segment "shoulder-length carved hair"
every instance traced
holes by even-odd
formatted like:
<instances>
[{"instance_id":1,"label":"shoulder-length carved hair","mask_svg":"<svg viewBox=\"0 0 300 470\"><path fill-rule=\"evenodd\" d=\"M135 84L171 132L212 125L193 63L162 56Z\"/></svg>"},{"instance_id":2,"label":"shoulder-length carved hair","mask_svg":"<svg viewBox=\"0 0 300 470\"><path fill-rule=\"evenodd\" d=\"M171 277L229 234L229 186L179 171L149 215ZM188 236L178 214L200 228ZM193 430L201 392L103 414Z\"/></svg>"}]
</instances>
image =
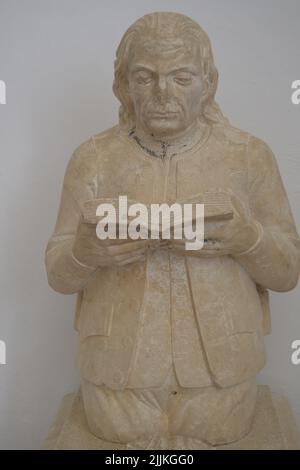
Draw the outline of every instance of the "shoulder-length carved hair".
<instances>
[{"instance_id":1,"label":"shoulder-length carved hair","mask_svg":"<svg viewBox=\"0 0 300 470\"><path fill-rule=\"evenodd\" d=\"M208 35L205 32L197 23L187 16L178 13L164 12L157 12L143 16L130 26L123 36L117 49L116 54L116 59L114 63L114 76L113 91L121 104L119 111L119 126L125 129L132 129L135 125L135 115L133 105L128 92L128 69L129 55L131 54L135 44L142 38L146 37L151 33L160 38L182 38L185 43L195 43L200 55L203 77L206 91L202 101L202 108L200 117L210 123L228 125L229 123L222 113L220 108L216 102L215 97L218 81L218 72L215 66L213 56L211 45Z\"/></svg>"}]
</instances>

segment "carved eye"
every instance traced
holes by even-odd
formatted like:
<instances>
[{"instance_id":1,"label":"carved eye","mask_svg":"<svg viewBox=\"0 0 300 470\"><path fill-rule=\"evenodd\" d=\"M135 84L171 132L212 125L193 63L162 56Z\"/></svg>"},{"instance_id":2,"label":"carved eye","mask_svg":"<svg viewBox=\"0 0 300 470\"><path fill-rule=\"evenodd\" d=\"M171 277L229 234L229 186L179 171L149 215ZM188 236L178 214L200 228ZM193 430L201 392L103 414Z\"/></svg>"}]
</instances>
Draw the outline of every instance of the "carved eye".
<instances>
[{"instance_id":1,"label":"carved eye","mask_svg":"<svg viewBox=\"0 0 300 470\"><path fill-rule=\"evenodd\" d=\"M145 85L150 84L152 80L152 74L148 72L144 71L140 71L135 74L135 79L138 84Z\"/></svg>"},{"instance_id":2,"label":"carved eye","mask_svg":"<svg viewBox=\"0 0 300 470\"><path fill-rule=\"evenodd\" d=\"M174 79L175 82L181 85L186 86L191 84L193 79L193 75L191 73L187 72L180 72L176 74L175 74L173 79Z\"/></svg>"}]
</instances>

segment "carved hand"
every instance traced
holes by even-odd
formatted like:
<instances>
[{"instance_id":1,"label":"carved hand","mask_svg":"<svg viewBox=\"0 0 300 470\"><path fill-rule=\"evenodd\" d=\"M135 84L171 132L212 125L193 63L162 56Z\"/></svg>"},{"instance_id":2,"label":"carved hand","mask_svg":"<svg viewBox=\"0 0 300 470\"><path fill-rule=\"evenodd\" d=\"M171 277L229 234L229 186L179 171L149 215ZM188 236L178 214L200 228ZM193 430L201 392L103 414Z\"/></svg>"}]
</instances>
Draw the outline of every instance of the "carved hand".
<instances>
[{"instance_id":1,"label":"carved hand","mask_svg":"<svg viewBox=\"0 0 300 470\"><path fill-rule=\"evenodd\" d=\"M137 261L141 261L145 259L145 255L147 248L148 240L139 240L135 241L131 240L113 240L109 239L105 240L100 240L96 234L96 226L92 224L81 222L78 227L72 252L77 261L86 265L93 267L115 265L120 266Z\"/></svg>"},{"instance_id":2,"label":"carved hand","mask_svg":"<svg viewBox=\"0 0 300 470\"><path fill-rule=\"evenodd\" d=\"M215 241L215 243L211 243L210 247L217 249L224 250L232 255L237 255L246 251L252 247L258 240L261 232L260 231L258 222L252 217L249 209L233 194L231 194L231 200L233 212L233 219L215 222L210 222L206 223L204 229L205 235L205 239Z\"/></svg>"},{"instance_id":3,"label":"carved hand","mask_svg":"<svg viewBox=\"0 0 300 470\"><path fill-rule=\"evenodd\" d=\"M175 250L190 256L215 256L228 254L233 255L237 255L246 251L254 245L258 241L260 232L258 223L252 217L249 211L232 192L230 196L234 215L232 219L209 222L205 222L204 231L204 238L205 240L203 248L199 250L185 250L185 244L186 240L170 240L170 247Z\"/></svg>"}]
</instances>

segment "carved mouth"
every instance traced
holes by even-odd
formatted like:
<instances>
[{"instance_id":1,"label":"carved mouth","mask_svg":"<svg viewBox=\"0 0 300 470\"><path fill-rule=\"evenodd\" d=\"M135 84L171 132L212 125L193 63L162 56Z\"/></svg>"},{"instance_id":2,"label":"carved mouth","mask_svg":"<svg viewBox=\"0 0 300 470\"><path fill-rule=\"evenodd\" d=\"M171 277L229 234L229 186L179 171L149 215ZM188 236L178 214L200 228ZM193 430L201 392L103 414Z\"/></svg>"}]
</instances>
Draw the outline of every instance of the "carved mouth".
<instances>
[{"instance_id":1,"label":"carved mouth","mask_svg":"<svg viewBox=\"0 0 300 470\"><path fill-rule=\"evenodd\" d=\"M161 119L171 118L176 116L179 114L176 112L153 112L149 114L149 117Z\"/></svg>"}]
</instances>

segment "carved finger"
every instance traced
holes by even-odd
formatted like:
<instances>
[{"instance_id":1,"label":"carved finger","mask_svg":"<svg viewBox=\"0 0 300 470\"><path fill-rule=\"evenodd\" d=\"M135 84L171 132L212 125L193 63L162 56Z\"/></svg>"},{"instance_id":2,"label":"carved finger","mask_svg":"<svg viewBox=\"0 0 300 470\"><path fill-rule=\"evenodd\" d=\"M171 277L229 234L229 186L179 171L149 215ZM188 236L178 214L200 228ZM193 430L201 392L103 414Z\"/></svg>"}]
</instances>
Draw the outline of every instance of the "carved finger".
<instances>
[{"instance_id":1,"label":"carved finger","mask_svg":"<svg viewBox=\"0 0 300 470\"><path fill-rule=\"evenodd\" d=\"M107 248L108 253L113 256L125 254L133 252L137 250L138 249L145 249L149 243L149 240L138 240L134 241L131 241L127 243L111 245Z\"/></svg>"}]
</instances>

